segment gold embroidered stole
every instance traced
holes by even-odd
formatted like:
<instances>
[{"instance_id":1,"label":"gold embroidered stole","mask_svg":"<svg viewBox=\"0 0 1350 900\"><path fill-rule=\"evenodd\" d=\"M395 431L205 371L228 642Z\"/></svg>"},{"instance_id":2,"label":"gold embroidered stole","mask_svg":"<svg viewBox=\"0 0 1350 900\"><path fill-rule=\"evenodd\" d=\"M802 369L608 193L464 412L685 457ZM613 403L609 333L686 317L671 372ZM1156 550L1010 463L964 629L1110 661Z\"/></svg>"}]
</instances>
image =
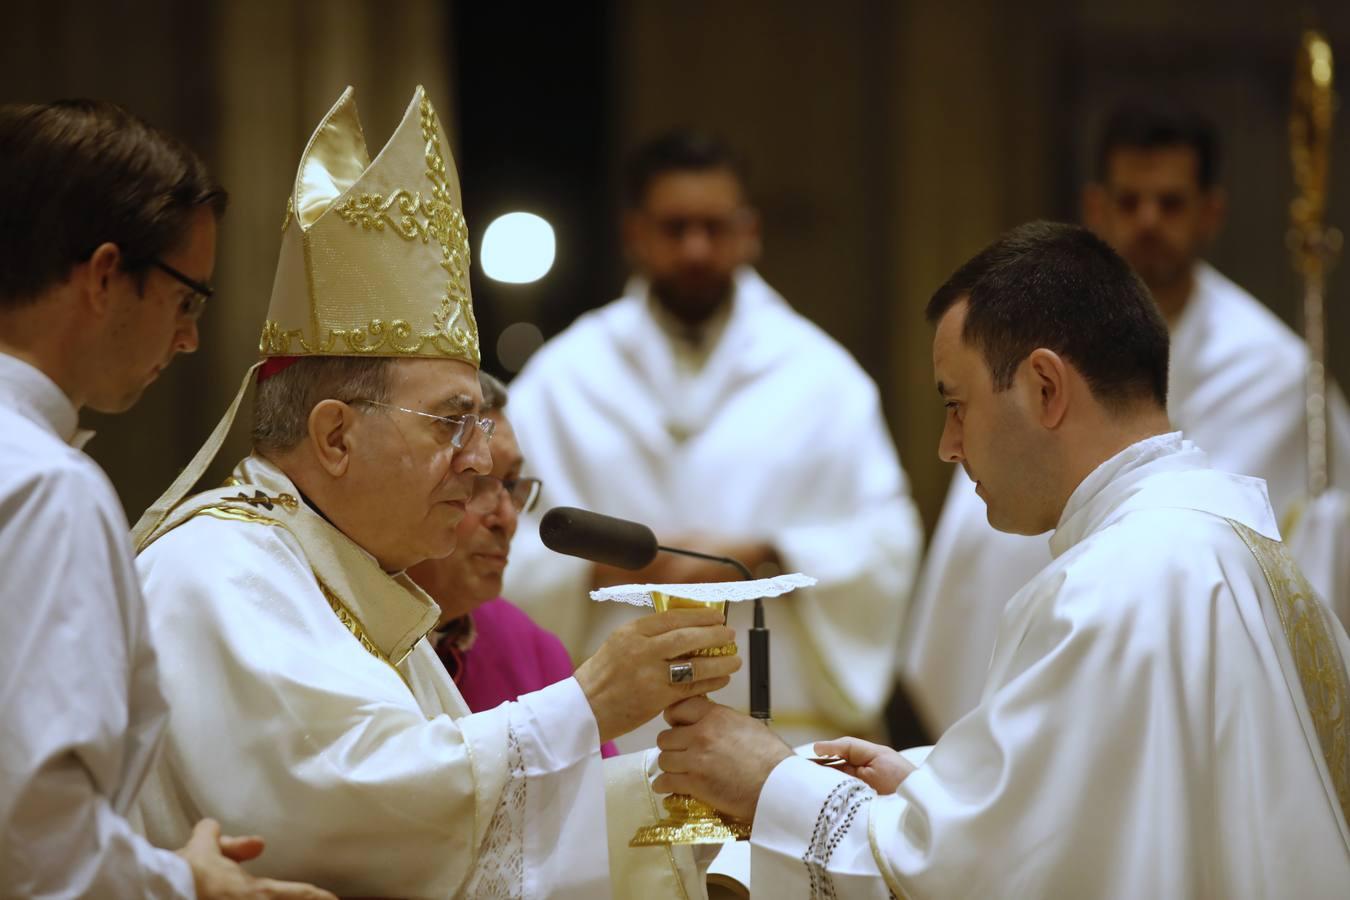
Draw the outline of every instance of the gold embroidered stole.
<instances>
[{"instance_id":1,"label":"gold embroidered stole","mask_svg":"<svg viewBox=\"0 0 1350 900\"><path fill-rule=\"evenodd\" d=\"M1329 613L1287 551L1283 543L1269 539L1236 521L1229 519L1231 525L1253 554L1271 591L1277 616L1307 709L1307 718L1300 712L1311 743L1314 739L1321 749L1329 775L1331 791L1339 805L1345 822L1350 826L1350 677L1329 621Z\"/></svg>"},{"instance_id":2,"label":"gold embroidered stole","mask_svg":"<svg viewBox=\"0 0 1350 900\"><path fill-rule=\"evenodd\" d=\"M226 487L197 494L177 506L136 548L138 553L171 530L202 514L221 519L265 524L287 529L300 543L320 591L339 620L369 653L397 668L439 619L440 609L434 601L404 573L390 576L349 538L298 499L299 493L287 478L269 464L253 456L239 465Z\"/></svg>"}]
</instances>

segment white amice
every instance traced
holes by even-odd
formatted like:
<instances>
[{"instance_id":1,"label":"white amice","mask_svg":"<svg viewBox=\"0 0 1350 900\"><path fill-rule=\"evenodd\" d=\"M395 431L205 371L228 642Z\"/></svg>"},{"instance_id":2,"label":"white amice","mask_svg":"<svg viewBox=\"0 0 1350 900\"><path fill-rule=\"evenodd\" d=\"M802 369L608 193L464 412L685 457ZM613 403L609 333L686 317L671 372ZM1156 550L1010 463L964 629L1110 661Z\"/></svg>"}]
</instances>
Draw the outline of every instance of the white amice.
<instances>
[{"instance_id":1,"label":"white amice","mask_svg":"<svg viewBox=\"0 0 1350 900\"><path fill-rule=\"evenodd\" d=\"M1350 708L1350 638L1289 561L1262 481L1209 469L1204 453L1174 432L1135 444L1099 466L1073 493L1050 542L1054 560L1012 598L1004 612L988 677L976 708L951 726L894 795L878 796L860 781L794 757L775 767L760 797L751 841L755 895L850 898L925 897L1344 897L1350 881L1350 743L1345 709Z\"/></svg>"}]
</instances>

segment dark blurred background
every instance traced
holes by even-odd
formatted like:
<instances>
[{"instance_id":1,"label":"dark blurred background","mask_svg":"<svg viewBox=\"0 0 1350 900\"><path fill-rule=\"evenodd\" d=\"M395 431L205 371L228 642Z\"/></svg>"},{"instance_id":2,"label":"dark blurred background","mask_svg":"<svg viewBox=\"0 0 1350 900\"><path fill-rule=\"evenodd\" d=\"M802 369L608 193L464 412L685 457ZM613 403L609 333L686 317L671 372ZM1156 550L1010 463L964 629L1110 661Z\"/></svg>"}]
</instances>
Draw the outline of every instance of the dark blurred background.
<instances>
[{"instance_id":1,"label":"dark blurred background","mask_svg":"<svg viewBox=\"0 0 1350 900\"><path fill-rule=\"evenodd\" d=\"M118 101L184 138L201 153L233 194L220 245L217 297L203 321L202 350L176 364L130 415L93 421L101 433L87 448L109 472L133 520L186 462L218 419L252 358L269 296L284 206L304 142L344 86L354 84L373 153L400 118L416 83L425 83L455 146L475 251L483 226L501 212L523 208L547 218L557 231L557 263L544 279L524 286L492 282L475 269L474 286L486 367L508 377L536 335L553 335L580 312L618 296L626 268L618 241L619 163L627 149L660 128L699 124L725 136L751 160L751 190L764 218L763 273L793 304L847 346L882 387L890 422L927 524L935 520L950 472L935 456L942 411L933 392L924 302L951 269L1005 228L1036 216L1076 220L1080 187L1089 173L1092 135L1105 107L1122 96L1157 91L1182 96L1207 111L1223 132L1231 220L1209 258L1296 327L1300 289L1284 250L1291 190L1286 124L1293 53L1302 26L1315 20L1340 56L1342 95L1350 82L1350 5L1340 0L1295 6L1267 0L1077 0L913 0L896 2L779 0L637 0L566 4L345 0L141 0L122 3L45 0L0 11L0 101L96 96ZM1330 364L1340 383L1350 382L1350 273L1337 272L1330 281ZM1337 122L1330 219L1350 226L1350 116ZM217 472L246 452L245 428L237 428Z\"/></svg>"}]
</instances>

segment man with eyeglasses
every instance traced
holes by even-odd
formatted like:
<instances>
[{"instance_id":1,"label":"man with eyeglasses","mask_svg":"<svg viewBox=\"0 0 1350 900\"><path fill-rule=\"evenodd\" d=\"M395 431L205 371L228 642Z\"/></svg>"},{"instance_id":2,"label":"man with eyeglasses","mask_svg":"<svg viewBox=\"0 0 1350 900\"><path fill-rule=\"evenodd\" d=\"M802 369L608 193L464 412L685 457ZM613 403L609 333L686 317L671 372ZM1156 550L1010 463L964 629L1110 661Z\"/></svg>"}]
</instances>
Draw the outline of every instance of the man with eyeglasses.
<instances>
[{"instance_id":1,"label":"man with eyeglasses","mask_svg":"<svg viewBox=\"0 0 1350 900\"><path fill-rule=\"evenodd\" d=\"M464 517L458 527L455 552L446 557L424 561L410 568L408 573L437 603L443 612L432 637L437 653L472 711L482 711L572 676L574 667L562 642L502 596L502 582L520 513L531 511L539 496L540 480L521 475L525 462L505 410L509 396L506 386L487 372L478 373L483 395L482 414L495 424L492 443L492 474L478 476ZM618 755L612 741L601 746L603 757Z\"/></svg>"},{"instance_id":2,"label":"man with eyeglasses","mask_svg":"<svg viewBox=\"0 0 1350 900\"><path fill-rule=\"evenodd\" d=\"M121 506L106 476L81 449L91 433L77 428L82 407L115 414L129 409L178 353L192 353L214 263L216 228L227 199L195 154L171 137L112 103L64 100L46 105L0 106L0 723L0 897L329 897L323 890L253 878L238 865L263 849L258 838L223 837L217 823L204 820L167 847L187 843L177 854L158 849L138 833L127 817L159 750L168 712Z\"/></svg>"},{"instance_id":3,"label":"man with eyeglasses","mask_svg":"<svg viewBox=\"0 0 1350 900\"><path fill-rule=\"evenodd\" d=\"M197 813L267 829L270 847L257 873L307 879L344 896L415 897L537 896L591 898L617 896L680 896L684 889L671 855L630 852L631 823L612 818L611 809L652 814L653 753L603 761L600 747L684 696L724 686L739 661L698 659L692 687L676 681L679 657L733 638L716 613L650 615L616 632L575 674L487 710L472 711L427 639L443 611L408 575L409 567L454 553L475 489L492 475L496 420L483 414L478 341L469 283L469 246L453 159L429 98L420 87L382 151L368 153L351 89L342 94L305 146L288 203L272 296L263 326L253 402L252 453L237 465L226 485L191 494L227 432L244 392L191 464L134 528L152 633L174 678L165 685L174 711L166 751L137 805L151 839L173 840Z\"/></svg>"}]
</instances>

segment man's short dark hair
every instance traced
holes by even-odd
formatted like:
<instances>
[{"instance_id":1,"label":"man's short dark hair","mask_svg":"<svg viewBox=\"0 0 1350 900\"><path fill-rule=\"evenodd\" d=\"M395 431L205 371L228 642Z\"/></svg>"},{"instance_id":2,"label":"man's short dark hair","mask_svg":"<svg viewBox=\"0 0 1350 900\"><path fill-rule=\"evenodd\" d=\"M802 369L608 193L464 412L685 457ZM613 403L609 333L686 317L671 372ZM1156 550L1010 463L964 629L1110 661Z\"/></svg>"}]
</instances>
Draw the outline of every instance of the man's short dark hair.
<instances>
[{"instance_id":1,"label":"man's short dark hair","mask_svg":"<svg viewBox=\"0 0 1350 900\"><path fill-rule=\"evenodd\" d=\"M934 325L961 300L969 301L961 339L980 351L991 373L995 391L1008 389L1020 364L1037 348L1047 348L1067 360L1084 376L1095 398L1110 410L1123 411L1147 402L1166 409L1169 343L1167 328L1145 285L1122 258L1092 232L1078 226L1035 221L1009 231L959 268L931 298L925 314Z\"/></svg>"},{"instance_id":2,"label":"man's short dark hair","mask_svg":"<svg viewBox=\"0 0 1350 900\"><path fill-rule=\"evenodd\" d=\"M716 137L695 130L681 129L663 134L642 144L631 154L627 163L625 185L625 203L630 210L642 207L651 183L659 176L672 172L704 172L712 170L727 170L736 178L744 193L747 182L747 169L742 159L726 144Z\"/></svg>"},{"instance_id":3,"label":"man's short dark hair","mask_svg":"<svg viewBox=\"0 0 1350 900\"><path fill-rule=\"evenodd\" d=\"M1220 147L1216 130L1210 121L1197 111L1179 103L1160 100L1148 101L1132 100L1115 107L1105 122L1098 144L1096 160L1096 178L1101 183L1106 183L1111 155L1119 149L1154 149L1172 147L1188 147L1195 151L1197 159L1197 175L1199 186L1206 191L1218 181L1220 166Z\"/></svg>"},{"instance_id":4,"label":"man's short dark hair","mask_svg":"<svg viewBox=\"0 0 1350 900\"><path fill-rule=\"evenodd\" d=\"M126 271L141 276L154 259L178 247L186 238L195 209L208 205L218 217L223 212L228 198L195 154L176 139L113 103L87 100L65 100L43 105L0 105L0 309L28 302L67 277L71 269L106 241L118 245Z\"/></svg>"}]
</instances>

